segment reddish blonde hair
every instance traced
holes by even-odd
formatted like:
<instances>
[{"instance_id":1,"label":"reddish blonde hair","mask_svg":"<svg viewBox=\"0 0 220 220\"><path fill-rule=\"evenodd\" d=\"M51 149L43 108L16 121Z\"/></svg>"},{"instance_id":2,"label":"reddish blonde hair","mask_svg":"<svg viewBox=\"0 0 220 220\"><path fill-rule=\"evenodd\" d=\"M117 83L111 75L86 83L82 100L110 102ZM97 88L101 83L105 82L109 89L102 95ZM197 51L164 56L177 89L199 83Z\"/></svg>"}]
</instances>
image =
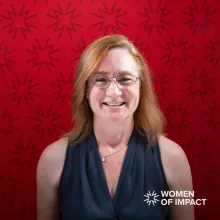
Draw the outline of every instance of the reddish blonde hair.
<instances>
[{"instance_id":1,"label":"reddish blonde hair","mask_svg":"<svg viewBox=\"0 0 220 220\"><path fill-rule=\"evenodd\" d=\"M115 34L102 37L92 42L82 54L77 64L72 97L71 100L72 112L74 123L74 127L69 132L62 135L61 137L66 137L76 145L86 139L93 128L93 114L86 97L87 87L87 80L97 69L102 59L103 59L110 49L119 47L127 49L139 65L141 82L140 87L140 97L139 104L134 114L134 125L138 133L148 138L148 143L151 148L159 135L164 135L163 130L166 120L158 105L155 93L154 94L150 70L146 61L144 58L131 41L125 36Z\"/></svg>"}]
</instances>

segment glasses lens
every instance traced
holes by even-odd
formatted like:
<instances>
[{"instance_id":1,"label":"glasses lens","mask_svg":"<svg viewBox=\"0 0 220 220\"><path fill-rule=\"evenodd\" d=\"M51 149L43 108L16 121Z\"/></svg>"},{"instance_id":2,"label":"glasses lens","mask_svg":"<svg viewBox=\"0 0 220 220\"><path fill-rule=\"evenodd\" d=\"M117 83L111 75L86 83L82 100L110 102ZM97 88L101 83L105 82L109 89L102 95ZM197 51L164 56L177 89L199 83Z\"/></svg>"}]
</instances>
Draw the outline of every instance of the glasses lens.
<instances>
[{"instance_id":1,"label":"glasses lens","mask_svg":"<svg viewBox=\"0 0 220 220\"><path fill-rule=\"evenodd\" d=\"M91 78L91 83L96 86L104 86L108 84L109 80L107 76L100 75L96 75L92 77Z\"/></svg>"},{"instance_id":2,"label":"glasses lens","mask_svg":"<svg viewBox=\"0 0 220 220\"><path fill-rule=\"evenodd\" d=\"M122 75L118 77L118 83L121 85L131 85L135 83L136 79L137 78L133 75L128 75L130 74L126 75Z\"/></svg>"},{"instance_id":3,"label":"glasses lens","mask_svg":"<svg viewBox=\"0 0 220 220\"><path fill-rule=\"evenodd\" d=\"M109 77L105 75L95 75L90 78L90 83L93 85L101 87L107 86L109 82ZM117 82L121 85L123 86L130 85L134 84L136 81L136 76L128 74L123 74L125 75L119 75L117 78Z\"/></svg>"}]
</instances>

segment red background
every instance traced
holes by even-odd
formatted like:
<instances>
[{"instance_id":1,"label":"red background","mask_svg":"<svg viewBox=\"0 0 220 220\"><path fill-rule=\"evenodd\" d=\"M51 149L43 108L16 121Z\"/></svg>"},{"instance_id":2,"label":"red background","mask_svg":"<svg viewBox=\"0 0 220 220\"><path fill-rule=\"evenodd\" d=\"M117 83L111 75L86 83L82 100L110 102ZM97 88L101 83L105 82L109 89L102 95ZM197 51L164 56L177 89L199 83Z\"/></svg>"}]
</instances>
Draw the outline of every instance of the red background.
<instances>
[{"instance_id":1,"label":"red background","mask_svg":"<svg viewBox=\"0 0 220 220\"><path fill-rule=\"evenodd\" d=\"M220 171L219 155L220 115L220 60L220 4L218 0L162 0L116 0L74 0L70 1L40 0L0 0L0 138L0 219L34 219L36 215L36 165L41 153L46 146L59 138L61 133L71 128L71 111L69 100L72 89L75 64L81 53L92 40L103 35L113 33L120 33L129 37L146 57L152 70L154 83L161 107L168 121L167 131L168 137L180 144L186 153L192 169L195 197L208 199L205 206L196 206L196 219L219 219Z\"/></svg>"}]
</instances>

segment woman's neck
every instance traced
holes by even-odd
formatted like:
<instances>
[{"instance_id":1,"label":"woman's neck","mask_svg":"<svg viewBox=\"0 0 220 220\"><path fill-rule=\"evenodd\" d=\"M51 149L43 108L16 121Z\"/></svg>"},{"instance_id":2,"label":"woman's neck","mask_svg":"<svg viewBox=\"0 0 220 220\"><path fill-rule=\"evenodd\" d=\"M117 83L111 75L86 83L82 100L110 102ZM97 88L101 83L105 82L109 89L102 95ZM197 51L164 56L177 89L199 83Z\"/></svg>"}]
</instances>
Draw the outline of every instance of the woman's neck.
<instances>
[{"instance_id":1,"label":"woman's neck","mask_svg":"<svg viewBox=\"0 0 220 220\"><path fill-rule=\"evenodd\" d=\"M99 121L94 120L93 125L94 123L94 133L99 146L106 147L119 148L122 146L127 145L134 127L134 121L133 119L129 121L125 121L117 123L116 122L114 123L109 122L105 123L97 122Z\"/></svg>"}]
</instances>

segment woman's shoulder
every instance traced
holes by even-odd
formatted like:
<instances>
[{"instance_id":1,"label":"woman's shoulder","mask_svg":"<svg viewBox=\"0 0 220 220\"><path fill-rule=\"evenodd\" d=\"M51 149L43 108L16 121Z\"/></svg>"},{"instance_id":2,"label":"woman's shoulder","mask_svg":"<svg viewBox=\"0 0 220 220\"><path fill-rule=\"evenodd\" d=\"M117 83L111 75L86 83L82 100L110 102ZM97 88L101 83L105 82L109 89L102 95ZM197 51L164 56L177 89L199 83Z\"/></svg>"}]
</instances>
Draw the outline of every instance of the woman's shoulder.
<instances>
[{"instance_id":1,"label":"woman's shoulder","mask_svg":"<svg viewBox=\"0 0 220 220\"><path fill-rule=\"evenodd\" d=\"M64 164L66 152L68 144L68 138L60 138L46 147L43 151L38 162L38 168L39 172L49 171L50 175L48 178L51 178L51 181L58 186L60 178Z\"/></svg>"},{"instance_id":2,"label":"woman's shoulder","mask_svg":"<svg viewBox=\"0 0 220 220\"><path fill-rule=\"evenodd\" d=\"M172 140L162 135L158 137L158 141L161 154L161 158L166 178L169 188L174 189L181 188L185 183L188 187L189 186L193 183L191 183L192 179L190 167L187 157L182 147L178 144Z\"/></svg>"},{"instance_id":3,"label":"woman's shoulder","mask_svg":"<svg viewBox=\"0 0 220 220\"><path fill-rule=\"evenodd\" d=\"M177 154L184 154L184 151L182 147L174 141L162 135L161 135L159 136L158 137L158 141L161 153L165 154L167 156L171 156Z\"/></svg>"},{"instance_id":4,"label":"woman's shoulder","mask_svg":"<svg viewBox=\"0 0 220 220\"><path fill-rule=\"evenodd\" d=\"M68 138L60 138L46 147L43 151L41 155L41 157L45 157L44 158L49 160L50 161L57 161L57 162L61 160L65 155L65 153L67 149L68 142Z\"/></svg>"}]
</instances>

